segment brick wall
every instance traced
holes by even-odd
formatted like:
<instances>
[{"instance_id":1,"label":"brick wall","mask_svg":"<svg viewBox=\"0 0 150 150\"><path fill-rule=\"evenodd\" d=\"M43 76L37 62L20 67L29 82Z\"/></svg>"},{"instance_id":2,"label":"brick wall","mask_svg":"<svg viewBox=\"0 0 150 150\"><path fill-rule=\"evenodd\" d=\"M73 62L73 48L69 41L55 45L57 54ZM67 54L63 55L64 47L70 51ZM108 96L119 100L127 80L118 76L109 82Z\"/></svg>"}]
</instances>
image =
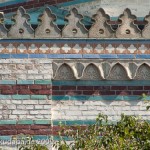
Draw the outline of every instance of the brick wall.
<instances>
[{"instance_id":1,"label":"brick wall","mask_svg":"<svg viewBox=\"0 0 150 150\"><path fill-rule=\"evenodd\" d=\"M19 6L23 6L25 9L38 8L45 5L54 5L65 2L74 1L72 0L33 0L31 1L25 2L13 4L13 5L2 6L2 8L0 5L0 11L6 13L14 12L17 11L17 10Z\"/></svg>"}]
</instances>

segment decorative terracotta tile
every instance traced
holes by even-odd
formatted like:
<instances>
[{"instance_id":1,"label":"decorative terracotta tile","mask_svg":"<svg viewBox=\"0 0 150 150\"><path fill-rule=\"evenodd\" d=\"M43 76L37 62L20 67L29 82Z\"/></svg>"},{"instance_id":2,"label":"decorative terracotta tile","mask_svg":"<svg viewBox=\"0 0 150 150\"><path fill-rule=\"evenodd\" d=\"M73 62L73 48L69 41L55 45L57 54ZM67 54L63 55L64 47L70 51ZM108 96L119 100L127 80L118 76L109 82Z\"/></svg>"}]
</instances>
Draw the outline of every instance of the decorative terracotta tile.
<instances>
[{"instance_id":1,"label":"decorative terracotta tile","mask_svg":"<svg viewBox=\"0 0 150 150\"><path fill-rule=\"evenodd\" d=\"M127 52L127 48L123 46L125 45L121 44L117 44L115 45L116 49L116 54L126 54Z\"/></svg>"},{"instance_id":2,"label":"decorative terracotta tile","mask_svg":"<svg viewBox=\"0 0 150 150\"><path fill-rule=\"evenodd\" d=\"M150 52L149 45L147 44L138 44L138 54L149 54Z\"/></svg>"},{"instance_id":3,"label":"decorative terracotta tile","mask_svg":"<svg viewBox=\"0 0 150 150\"><path fill-rule=\"evenodd\" d=\"M19 44L18 42L16 49L17 49L17 53L27 53L28 45L27 43L21 43Z\"/></svg>"},{"instance_id":4,"label":"decorative terracotta tile","mask_svg":"<svg viewBox=\"0 0 150 150\"><path fill-rule=\"evenodd\" d=\"M127 54L137 54L138 53L137 44L124 44L127 49Z\"/></svg>"},{"instance_id":5,"label":"decorative terracotta tile","mask_svg":"<svg viewBox=\"0 0 150 150\"><path fill-rule=\"evenodd\" d=\"M95 54L104 54L105 52L105 44L93 44L93 49Z\"/></svg>"},{"instance_id":6,"label":"decorative terracotta tile","mask_svg":"<svg viewBox=\"0 0 150 150\"><path fill-rule=\"evenodd\" d=\"M0 53L5 53L5 48L4 44L0 44Z\"/></svg>"},{"instance_id":7,"label":"decorative terracotta tile","mask_svg":"<svg viewBox=\"0 0 150 150\"><path fill-rule=\"evenodd\" d=\"M60 54L60 49L61 45L59 44L51 44L49 45L50 53L55 54Z\"/></svg>"},{"instance_id":8,"label":"decorative terracotta tile","mask_svg":"<svg viewBox=\"0 0 150 150\"><path fill-rule=\"evenodd\" d=\"M61 47L60 53L63 54L71 54L72 52L72 48L70 44L62 44Z\"/></svg>"},{"instance_id":9,"label":"decorative terracotta tile","mask_svg":"<svg viewBox=\"0 0 150 150\"><path fill-rule=\"evenodd\" d=\"M38 44L39 48L39 53L47 54L50 53L49 44Z\"/></svg>"},{"instance_id":10,"label":"decorative terracotta tile","mask_svg":"<svg viewBox=\"0 0 150 150\"><path fill-rule=\"evenodd\" d=\"M38 45L33 43L29 43L28 46L28 53L35 53L33 54L38 53L39 53Z\"/></svg>"},{"instance_id":11,"label":"decorative terracotta tile","mask_svg":"<svg viewBox=\"0 0 150 150\"><path fill-rule=\"evenodd\" d=\"M16 53L16 44L14 43L7 43L5 47L5 53Z\"/></svg>"},{"instance_id":12,"label":"decorative terracotta tile","mask_svg":"<svg viewBox=\"0 0 150 150\"><path fill-rule=\"evenodd\" d=\"M83 52L82 46L79 44L74 44L73 42L72 47L72 53L75 54L82 54Z\"/></svg>"},{"instance_id":13,"label":"decorative terracotta tile","mask_svg":"<svg viewBox=\"0 0 150 150\"><path fill-rule=\"evenodd\" d=\"M115 50L117 50L115 48L115 44L105 44L105 53L108 54L115 54Z\"/></svg>"},{"instance_id":14,"label":"decorative terracotta tile","mask_svg":"<svg viewBox=\"0 0 150 150\"><path fill-rule=\"evenodd\" d=\"M86 43L88 44L83 44L83 54L92 54L94 51L92 45L93 44L90 44Z\"/></svg>"}]
</instances>

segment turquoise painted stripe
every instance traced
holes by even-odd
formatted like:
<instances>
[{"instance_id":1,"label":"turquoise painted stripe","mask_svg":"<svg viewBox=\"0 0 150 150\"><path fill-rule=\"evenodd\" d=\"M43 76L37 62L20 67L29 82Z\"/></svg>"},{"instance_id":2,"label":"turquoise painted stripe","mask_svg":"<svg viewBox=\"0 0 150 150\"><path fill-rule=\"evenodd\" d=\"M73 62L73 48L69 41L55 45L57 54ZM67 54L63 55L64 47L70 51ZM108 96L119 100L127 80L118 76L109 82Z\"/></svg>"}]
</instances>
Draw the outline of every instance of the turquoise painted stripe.
<instances>
[{"instance_id":1,"label":"turquoise painted stripe","mask_svg":"<svg viewBox=\"0 0 150 150\"><path fill-rule=\"evenodd\" d=\"M59 124L66 125L92 125L96 123L96 120L53 120L53 125L56 126L61 125ZM116 121L108 121L107 124L115 124L118 122ZM107 123L103 123L101 124L105 124Z\"/></svg>"},{"instance_id":2,"label":"turquoise painted stripe","mask_svg":"<svg viewBox=\"0 0 150 150\"><path fill-rule=\"evenodd\" d=\"M31 95L31 100L46 100L47 99L47 95Z\"/></svg>"},{"instance_id":3,"label":"turquoise painted stripe","mask_svg":"<svg viewBox=\"0 0 150 150\"><path fill-rule=\"evenodd\" d=\"M34 83L37 84L52 84L52 81L50 80L35 80Z\"/></svg>"},{"instance_id":4,"label":"turquoise painted stripe","mask_svg":"<svg viewBox=\"0 0 150 150\"><path fill-rule=\"evenodd\" d=\"M25 124L28 125L26 124L30 125L35 124L40 125L44 124L42 125L50 125L51 124L51 120L31 120L27 119L29 120L0 120L0 125L8 125L13 124L11 125L20 124Z\"/></svg>"},{"instance_id":5,"label":"turquoise painted stripe","mask_svg":"<svg viewBox=\"0 0 150 150\"><path fill-rule=\"evenodd\" d=\"M67 100L77 100L82 101L95 100L93 101L106 100L110 101L114 100L119 101L125 100L128 101L139 100L150 100L150 96L147 96L146 99L145 99L141 96L131 96L115 95L106 95L102 96L52 96L52 100L59 101L64 100L62 101Z\"/></svg>"},{"instance_id":6,"label":"turquoise painted stripe","mask_svg":"<svg viewBox=\"0 0 150 150\"><path fill-rule=\"evenodd\" d=\"M12 95L12 99L17 100L30 100L30 95Z\"/></svg>"},{"instance_id":7,"label":"turquoise painted stripe","mask_svg":"<svg viewBox=\"0 0 150 150\"><path fill-rule=\"evenodd\" d=\"M18 119L17 124L34 124L33 120L19 120Z\"/></svg>"},{"instance_id":8,"label":"turquoise painted stripe","mask_svg":"<svg viewBox=\"0 0 150 150\"><path fill-rule=\"evenodd\" d=\"M0 80L0 84L16 84L16 80Z\"/></svg>"},{"instance_id":9,"label":"turquoise painted stripe","mask_svg":"<svg viewBox=\"0 0 150 150\"><path fill-rule=\"evenodd\" d=\"M7 100L11 99L11 95L0 95L0 100Z\"/></svg>"},{"instance_id":10,"label":"turquoise painted stripe","mask_svg":"<svg viewBox=\"0 0 150 150\"><path fill-rule=\"evenodd\" d=\"M65 85L80 86L92 86L90 85L95 86L104 86L108 85L112 86L110 85L114 86L112 85L119 86L128 86L126 85L131 86L139 86L150 85L150 80L138 80L134 81L136 80L129 81L131 80L117 81L103 81L99 80L95 81L83 80L85 81L52 81L52 85L60 86L61 85Z\"/></svg>"},{"instance_id":11,"label":"turquoise painted stripe","mask_svg":"<svg viewBox=\"0 0 150 150\"><path fill-rule=\"evenodd\" d=\"M0 140L5 141L10 141L12 138L12 136L0 136Z\"/></svg>"},{"instance_id":12,"label":"turquoise painted stripe","mask_svg":"<svg viewBox=\"0 0 150 150\"><path fill-rule=\"evenodd\" d=\"M17 80L17 84L26 84L24 85L29 84L34 84L34 80Z\"/></svg>"},{"instance_id":13,"label":"turquoise painted stripe","mask_svg":"<svg viewBox=\"0 0 150 150\"><path fill-rule=\"evenodd\" d=\"M17 123L17 121L15 120L0 120L0 125L5 125L3 124L8 125L6 124L13 125Z\"/></svg>"},{"instance_id":14,"label":"turquoise painted stripe","mask_svg":"<svg viewBox=\"0 0 150 150\"><path fill-rule=\"evenodd\" d=\"M50 120L34 120L34 124L44 124L42 125L47 124L51 124L52 121Z\"/></svg>"}]
</instances>

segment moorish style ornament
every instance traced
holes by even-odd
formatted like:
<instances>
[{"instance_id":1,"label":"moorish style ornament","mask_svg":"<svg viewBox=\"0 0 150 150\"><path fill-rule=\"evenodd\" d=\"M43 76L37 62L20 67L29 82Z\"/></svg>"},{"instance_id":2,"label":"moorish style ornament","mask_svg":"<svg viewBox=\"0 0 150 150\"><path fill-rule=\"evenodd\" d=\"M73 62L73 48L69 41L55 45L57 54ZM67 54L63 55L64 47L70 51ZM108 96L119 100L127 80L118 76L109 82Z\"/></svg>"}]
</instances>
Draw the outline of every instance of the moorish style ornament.
<instances>
[{"instance_id":1,"label":"moorish style ornament","mask_svg":"<svg viewBox=\"0 0 150 150\"><path fill-rule=\"evenodd\" d=\"M145 23L146 21L147 23L144 28L142 32L142 37L146 38L150 38L150 12L149 15L147 15L144 19Z\"/></svg>"},{"instance_id":2,"label":"moorish style ornament","mask_svg":"<svg viewBox=\"0 0 150 150\"><path fill-rule=\"evenodd\" d=\"M74 80L75 79L74 74L72 69L69 65L64 63L64 64L61 65L57 71L55 78L55 80Z\"/></svg>"},{"instance_id":3,"label":"moorish style ornament","mask_svg":"<svg viewBox=\"0 0 150 150\"><path fill-rule=\"evenodd\" d=\"M136 16L132 15L130 10L129 9L125 9L123 13L119 18L119 20L123 21L122 22L121 25L117 28L116 33L116 37L119 38L139 38L141 37L141 33L139 32L141 32L137 25L134 24L134 20L136 19Z\"/></svg>"},{"instance_id":4,"label":"moorish style ornament","mask_svg":"<svg viewBox=\"0 0 150 150\"><path fill-rule=\"evenodd\" d=\"M109 75L108 80L128 80L129 79L127 75L127 73L124 67L119 63L115 64L111 69Z\"/></svg>"},{"instance_id":5,"label":"moorish style ornament","mask_svg":"<svg viewBox=\"0 0 150 150\"><path fill-rule=\"evenodd\" d=\"M70 14L66 16L67 21L68 19L68 24L64 27L62 33L62 37L73 37L77 38L78 37L83 38L87 38L88 36L88 31L85 27L81 22L81 20L83 17L82 15L78 14L78 10L75 8L73 8L70 12Z\"/></svg>"},{"instance_id":6,"label":"moorish style ornament","mask_svg":"<svg viewBox=\"0 0 150 150\"><path fill-rule=\"evenodd\" d=\"M28 15L23 7L19 7L17 11L17 14L12 17L12 19L15 23L10 29L10 31L8 33L8 37L11 38L34 38L34 31L32 27L31 26L28 21L30 18L30 16Z\"/></svg>"},{"instance_id":7,"label":"moorish style ornament","mask_svg":"<svg viewBox=\"0 0 150 150\"><path fill-rule=\"evenodd\" d=\"M4 20L4 16L1 12L0 14L0 38L7 38L7 31L8 31L4 24L3 25Z\"/></svg>"},{"instance_id":8,"label":"moorish style ornament","mask_svg":"<svg viewBox=\"0 0 150 150\"><path fill-rule=\"evenodd\" d=\"M97 11L97 14L96 14L91 18L95 20L95 23L94 23L89 31L89 37L92 38L109 38L113 37L113 34L114 32L110 25L109 25L107 21L111 19L110 18L106 13L105 15L105 11L101 8Z\"/></svg>"},{"instance_id":9,"label":"moorish style ornament","mask_svg":"<svg viewBox=\"0 0 150 150\"><path fill-rule=\"evenodd\" d=\"M58 27L54 22L56 18L57 17L53 14L52 13L50 9L48 8L46 8L43 14L39 16L39 21L40 19L41 23L37 28L35 31L35 37L38 38L55 38L59 37L57 38L61 37L61 33L59 28Z\"/></svg>"},{"instance_id":10,"label":"moorish style ornament","mask_svg":"<svg viewBox=\"0 0 150 150\"><path fill-rule=\"evenodd\" d=\"M135 79L140 80L150 80L150 69L149 65L148 65L144 63L144 64L141 65L138 69L136 73L136 75Z\"/></svg>"}]
</instances>

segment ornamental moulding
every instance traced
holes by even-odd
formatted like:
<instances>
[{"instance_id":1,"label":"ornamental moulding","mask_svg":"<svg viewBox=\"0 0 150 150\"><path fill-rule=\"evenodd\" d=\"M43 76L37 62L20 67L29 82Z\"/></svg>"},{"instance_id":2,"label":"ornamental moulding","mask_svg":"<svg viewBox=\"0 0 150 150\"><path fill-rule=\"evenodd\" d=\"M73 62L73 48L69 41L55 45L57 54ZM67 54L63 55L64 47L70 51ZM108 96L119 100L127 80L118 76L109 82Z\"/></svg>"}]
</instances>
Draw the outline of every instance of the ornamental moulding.
<instances>
[{"instance_id":1,"label":"ornamental moulding","mask_svg":"<svg viewBox=\"0 0 150 150\"><path fill-rule=\"evenodd\" d=\"M12 21L14 22L8 30L6 27L9 26L4 23L5 18L1 13L0 16L0 38L5 38L3 39L11 38L16 39L14 38L20 39L47 38L51 39L52 38L103 38L124 38L131 39L150 38L150 14L145 17L143 25L144 24L146 24L142 30L140 29L136 23L137 19L136 16L133 15L129 9L125 9L118 19L119 25L117 24L112 24L116 26L115 30L110 23L110 18L101 7L100 7L95 15L94 13L91 19L93 23L89 26L85 26L83 22L83 18L86 17L81 14L78 13L78 9L74 8L71 9L64 19L66 23L63 27L58 26L55 22L57 21L57 18L55 14L54 15L50 9L51 8L46 8L43 13L37 18L39 22L38 26L33 28L33 27L30 23L30 17L27 13L25 9L23 7L19 7L16 13L16 15L12 16Z\"/></svg>"},{"instance_id":2,"label":"ornamental moulding","mask_svg":"<svg viewBox=\"0 0 150 150\"><path fill-rule=\"evenodd\" d=\"M90 60L91 63L88 62L90 61L79 61L79 60L72 62L73 61L68 61L66 60L65 62L60 60L56 61L57 60L53 61L53 79L56 80L150 80L150 62L149 60L145 62L141 61L141 62L137 60L138 61L133 62L133 61L125 60L115 61L117 60L104 61L100 60L94 61L96 60Z\"/></svg>"}]
</instances>

